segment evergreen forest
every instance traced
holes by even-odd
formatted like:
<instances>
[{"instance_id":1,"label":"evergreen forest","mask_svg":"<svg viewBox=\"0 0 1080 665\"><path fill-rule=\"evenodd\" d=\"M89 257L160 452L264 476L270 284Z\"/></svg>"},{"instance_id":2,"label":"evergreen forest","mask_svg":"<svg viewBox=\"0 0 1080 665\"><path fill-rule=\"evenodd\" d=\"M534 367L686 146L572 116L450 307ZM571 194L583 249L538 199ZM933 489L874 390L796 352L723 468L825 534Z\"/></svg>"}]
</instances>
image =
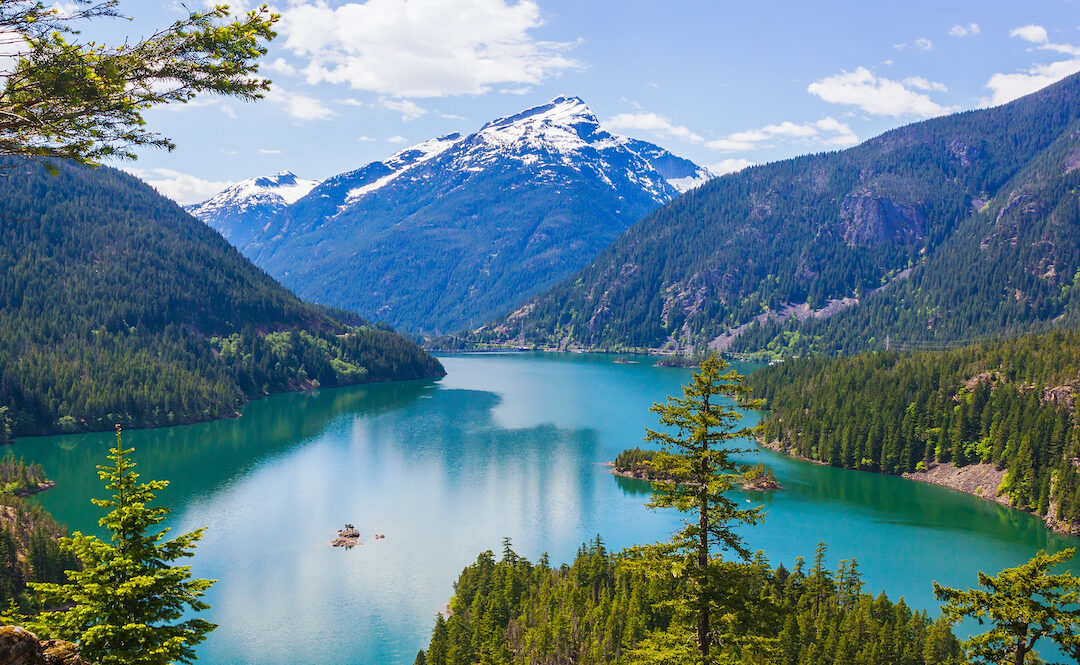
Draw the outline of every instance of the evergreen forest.
<instances>
[{"instance_id":1,"label":"evergreen forest","mask_svg":"<svg viewBox=\"0 0 1080 665\"><path fill-rule=\"evenodd\" d=\"M15 435L109 429L118 423L130 428L184 423L236 414L245 401L274 392L369 382L442 376L441 364L418 346L385 328L367 325L354 314L304 303L246 260L219 235L135 178L116 170L56 163L56 176L34 162L8 160L0 177L0 441Z\"/></svg>"},{"instance_id":2,"label":"evergreen forest","mask_svg":"<svg viewBox=\"0 0 1080 665\"><path fill-rule=\"evenodd\" d=\"M680 618L678 601L686 578L650 576L633 564L634 552L612 553L599 538L581 548L572 562L554 568L544 555L536 564L518 555L507 545L499 559L489 550L464 570L455 584L448 615L438 614L428 648L417 656L416 665L601 665L613 663L661 663L664 644L686 642L689 633ZM821 545L808 568L800 558L790 571L782 565L772 568L760 553L747 563L715 562L712 574L722 580L722 622L718 662L752 665L946 665L963 663L960 646L945 620L932 621L925 612L913 611L902 599L895 601L865 589L855 560L843 561L835 572L824 567L826 548Z\"/></svg>"},{"instance_id":3,"label":"evergreen forest","mask_svg":"<svg viewBox=\"0 0 1080 665\"><path fill-rule=\"evenodd\" d=\"M999 488L987 488L1007 498L1011 506L1072 523L1080 519L1080 430L1073 416L1080 377L1080 332L1074 330L1024 336L947 351L921 352L871 352L839 358L816 357L789 359L752 373L746 381L765 402L768 413L764 421L764 441L787 452L840 467L895 474L920 471L935 463L950 463L958 467L986 463L1006 472Z\"/></svg>"}]
</instances>

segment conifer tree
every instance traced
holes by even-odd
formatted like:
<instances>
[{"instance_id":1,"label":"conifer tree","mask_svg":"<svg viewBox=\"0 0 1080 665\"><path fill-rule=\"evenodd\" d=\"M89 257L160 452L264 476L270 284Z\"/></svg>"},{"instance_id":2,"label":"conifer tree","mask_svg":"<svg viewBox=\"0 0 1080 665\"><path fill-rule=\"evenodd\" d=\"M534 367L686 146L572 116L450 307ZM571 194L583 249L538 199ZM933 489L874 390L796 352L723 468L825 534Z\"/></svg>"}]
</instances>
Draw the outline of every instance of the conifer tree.
<instances>
[{"instance_id":1,"label":"conifer tree","mask_svg":"<svg viewBox=\"0 0 1080 665\"><path fill-rule=\"evenodd\" d=\"M934 583L934 595L946 604L942 606L943 615L953 621L966 617L973 617L981 624L988 620L994 627L987 632L971 637L962 644L976 662L992 665L1002 664L1025 665L1038 639L1045 638L1052 640L1076 662L1080 661L1080 610L1076 607L1080 600L1080 579L1070 573L1051 574L1050 569L1070 559L1076 551L1073 547L1051 555L1041 551L1027 563L1005 570L993 577L982 572L978 574L979 585L988 589L957 590Z\"/></svg>"},{"instance_id":2,"label":"conifer tree","mask_svg":"<svg viewBox=\"0 0 1080 665\"><path fill-rule=\"evenodd\" d=\"M763 520L762 507L744 508L727 495L736 485L739 467L733 455L757 449L731 447L732 441L753 437L757 428L737 427L743 413L731 405L732 398L744 406L759 407L761 403L748 400L750 390L742 384L742 377L718 356L713 353L701 363L700 369L683 388L683 397L669 397L666 403L654 404L651 410L658 414L663 430L648 429L645 439L662 447L650 462L658 476L666 479L653 485L654 492L648 506L652 508L672 508L695 515L674 536L666 552L681 559L687 570L689 603L696 618L696 641L700 659L707 662L713 637L709 608L715 596L716 577L710 574L710 563L718 550L731 550L745 560L751 555L734 527L755 524Z\"/></svg>"},{"instance_id":3,"label":"conifer tree","mask_svg":"<svg viewBox=\"0 0 1080 665\"><path fill-rule=\"evenodd\" d=\"M0 1L0 46L15 65L0 72L0 154L65 159L93 163L104 158L134 159L133 147L143 145L173 149L169 139L145 129L142 113L155 105L187 102L203 92L256 100L269 89L269 81L258 77L259 59L266 53L265 43L275 36L271 26L277 19L265 5L233 20L228 6L214 6L204 11L193 12L144 39L132 39L117 47L79 40L79 27L88 21L122 17L119 0L69 0L62 9L41 0L9 1Z\"/></svg>"},{"instance_id":4,"label":"conifer tree","mask_svg":"<svg viewBox=\"0 0 1080 665\"><path fill-rule=\"evenodd\" d=\"M108 541L78 532L61 540L61 548L74 554L85 567L80 571L67 571L67 584L41 583L31 584L45 607L63 608L43 612L29 621L29 626L41 634L78 643L83 659L103 665L164 665L175 662L190 663L194 660L194 649L216 625L199 618L180 620L185 612L209 609L201 599L214 580L192 579L189 565L175 565L179 559L191 557L204 529L199 529L169 540L162 540L169 530L156 528L170 512L166 507L149 507L156 494L169 484L157 479L140 484L129 456L133 449L124 449L118 424L116 446L110 450L110 465L98 465L98 473L112 497L92 500L94 504L109 511L98 523L110 533Z\"/></svg>"}]
</instances>

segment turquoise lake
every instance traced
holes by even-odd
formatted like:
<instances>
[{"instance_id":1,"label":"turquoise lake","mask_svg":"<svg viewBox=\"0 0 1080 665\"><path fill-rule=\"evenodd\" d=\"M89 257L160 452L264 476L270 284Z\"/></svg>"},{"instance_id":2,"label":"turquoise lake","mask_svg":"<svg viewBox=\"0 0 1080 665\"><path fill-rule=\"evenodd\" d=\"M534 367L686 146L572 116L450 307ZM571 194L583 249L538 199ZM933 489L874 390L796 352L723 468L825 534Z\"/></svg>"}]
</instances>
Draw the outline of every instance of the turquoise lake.
<instances>
[{"instance_id":1,"label":"turquoise lake","mask_svg":"<svg viewBox=\"0 0 1080 665\"><path fill-rule=\"evenodd\" d=\"M458 574L484 550L500 550L507 536L518 553L534 560L546 551L554 563L570 560L581 543L599 535L613 548L664 538L679 522L678 515L644 509L648 484L612 477L603 465L624 448L640 445L644 428L657 422L647 407L679 391L690 370L652 367L652 358L628 365L607 354L486 354L442 357L448 375L439 381L386 384L278 395L248 405L242 418L174 428L125 432L143 478L165 478L173 483L159 498L175 510L169 523L178 532L209 527L192 563L196 575L219 580L207 596L212 609L202 615L220 626L199 649L199 663L210 665L409 665L427 642L436 612L446 604ZM975 585L977 570L994 571L1023 562L1040 549L1058 550L1080 542L1047 532L1036 518L952 491L894 477L836 469L790 459L765 451L754 458L772 465L785 490L769 494L747 493L740 496L768 507L766 523L743 532L751 548L763 550L773 564L810 556L821 540L830 545L830 563L857 557L867 586L936 613L930 581L965 587ZM14 452L42 465L58 486L37 499L72 530L96 531L99 512L88 500L103 493L94 471L114 439L108 434L21 439ZM327 545L347 521L360 529L363 544L348 551Z\"/></svg>"}]
</instances>

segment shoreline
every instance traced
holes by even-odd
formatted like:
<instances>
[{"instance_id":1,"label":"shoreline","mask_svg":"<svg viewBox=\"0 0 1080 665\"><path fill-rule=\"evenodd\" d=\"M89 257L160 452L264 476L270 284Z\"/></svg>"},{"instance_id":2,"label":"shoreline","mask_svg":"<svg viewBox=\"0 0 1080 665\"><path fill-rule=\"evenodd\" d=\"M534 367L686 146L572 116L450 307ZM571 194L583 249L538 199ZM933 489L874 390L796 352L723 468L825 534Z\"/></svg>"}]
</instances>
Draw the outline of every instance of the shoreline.
<instances>
[{"instance_id":1,"label":"shoreline","mask_svg":"<svg viewBox=\"0 0 1080 665\"><path fill-rule=\"evenodd\" d=\"M56 482L51 480L46 480L41 482L35 487L21 490L14 493L15 498L25 498L50 489L56 486Z\"/></svg>"},{"instance_id":2,"label":"shoreline","mask_svg":"<svg viewBox=\"0 0 1080 665\"><path fill-rule=\"evenodd\" d=\"M1011 505L1007 496L997 495L997 489L1005 474L1004 470L997 470L993 464L973 464L958 468L950 462L941 463L935 462L927 470L898 474L898 477L917 482L939 486L997 504L1002 507L1032 516L1042 522L1047 530L1058 534L1080 537L1080 523L1076 523L1057 519L1052 505L1045 516ZM826 466L832 466L824 462L789 452L782 447L778 441L769 442L757 441L760 446L790 458ZM879 472L856 469L843 469L849 471L866 472L881 475L892 475Z\"/></svg>"},{"instance_id":3,"label":"shoreline","mask_svg":"<svg viewBox=\"0 0 1080 665\"><path fill-rule=\"evenodd\" d=\"M785 489L779 482L755 481L750 481L744 478L739 484L741 489L745 491L766 492ZM607 467L608 471L611 475L650 483L654 481L643 474L636 474L630 471L621 471L614 469L614 462L606 462L602 464ZM662 482L659 479L654 482Z\"/></svg>"},{"instance_id":4,"label":"shoreline","mask_svg":"<svg viewBox=\"0 0 1080 665\"><path fill-rule=\"evenodd\" d=\"M445 373L439 375L421 378L376 380L330 386L300 386L294 389L269 392L247 399L232 413L165 424L141 427L125 427L123 431L138 431L190 426L225 420L241 419L244 415L244 407L268 398L285 395L354 388L361 386L383 385L393 383L403 383L436 381L445 377ZM113 432L112 427L102 429L83 429L72 432L50 432L13 435L6 444L0 444L0 447L16 445L20 440L63 436L77 436Z\"/></svg>"}]
</instances>

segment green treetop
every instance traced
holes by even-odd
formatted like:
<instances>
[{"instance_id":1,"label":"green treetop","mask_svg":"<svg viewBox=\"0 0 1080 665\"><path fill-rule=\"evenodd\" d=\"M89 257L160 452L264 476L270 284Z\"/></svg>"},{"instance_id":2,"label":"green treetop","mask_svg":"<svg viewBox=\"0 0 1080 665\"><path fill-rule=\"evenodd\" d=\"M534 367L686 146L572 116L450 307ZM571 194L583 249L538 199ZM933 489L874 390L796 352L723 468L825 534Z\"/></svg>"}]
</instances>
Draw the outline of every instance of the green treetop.
<instances>
[{"instance_id":1,"label":"green treetop","mask_svg":"<svg viewBox=\"0 0 1080 665\"><path fill-rule=\"evenodd\" d=\"M750 390L742 384L742 377L714 353L703 361L680 397L669 397L666 403L657 403L650 409L658 414L663 430L648 430L645 439L661 447L650 463L658 476L667 480L653 483L653 495L647 506L654 508L672 508L695 515L660 550L674 557L688 578L689 603L696 617L697 647L701 660L708 661L709 649L716 637L710 626L710 608L722 583L710 563L715 552L729 549L745 560L750 554L734 527L755 524L763 520L762 507L744 508L726 495L737 486L739 467L733 455L757 449L731 447L732 441L753 437L757 428L738 427L743 414L732 405L731 399L747 407L759 406L758 402L748 400Z\"/></svg>"},{"instance_id":2,"label":"green treetop","mask_svg":"<svg viewBox=\"0 0 1080 665\"><path fill-rule=\"evenodd\" d=\"M43 159L64 158L86 163L106 158L134 159L133 147L144 145L172 149L169 139L145 129L142 112L156 105L187 102L202 92L254 99L270 88L268 80L257 77L259 59L266 53L265 43L276 35L270 27L278 19L264 6L234 20L225 5L190 14L144 39L113 46L79 41L77 27L85 22L103 18L121 18L118 0L74 0L61 9L39 0L0 0L0 43L15 65L0 72L0 155L19 155Z\"/></svg>"},{"instance_id":3,"label":"green treetop","mask_svg":"<svg viewBox=\"0 0 1080 665\"><path fill-rule=\"evenodd\" d=\"M978 576L979 585L988 589L957 590L934 583L935 596L946 603L942 608L944 616L955 621L967 616L975 618L981 624L988 620L994 627L987 632L969 638L963 643L970 657L981 663L997 665L1031 663L1033 649L1038 639L1047 638L1054 642L1076 662L1080 662L1080 637L1077 633L1080 628L1080 579L1069 573L1051 574L1050 569L1071 558L1076 550L1071 548L1051 555L1041 551L1026 564L1005 570L993 577L981 572Z\"/></svg>"},{"instance_id":4,"label":"green treetop","mask_svg":"<svg viewBox=\"0 0 1080 665\"><path fill-rule=\"evenodd\" d=\"M192 579L189 565L175 565L176 560L191 557L204 529L199 529L167 541L163 539L169 530L156 528L170 512L166 507L149 507L156 494L169 484L155 479L141 484L128 455L133 449L124 449L117 425L117 443L108 456L110 465L98 466L98 473L113 496L92 503L109 511L98 523L110 533L108 541L78 532L61 540L61 547L78 557L85 569L67 572L67 584L41 583L31 584L44 606L63 609L42 612L25 623L43 635L77 642L84 659L103 665L165 665L172 662L191 663L194 659L194 647L217 626L199 618L180 620L187 610L200 611L209 607L201 598L214 580Z\"/></svg>"}]
</instances>

